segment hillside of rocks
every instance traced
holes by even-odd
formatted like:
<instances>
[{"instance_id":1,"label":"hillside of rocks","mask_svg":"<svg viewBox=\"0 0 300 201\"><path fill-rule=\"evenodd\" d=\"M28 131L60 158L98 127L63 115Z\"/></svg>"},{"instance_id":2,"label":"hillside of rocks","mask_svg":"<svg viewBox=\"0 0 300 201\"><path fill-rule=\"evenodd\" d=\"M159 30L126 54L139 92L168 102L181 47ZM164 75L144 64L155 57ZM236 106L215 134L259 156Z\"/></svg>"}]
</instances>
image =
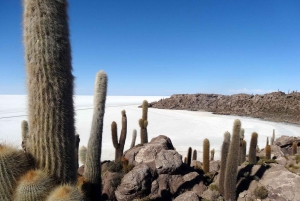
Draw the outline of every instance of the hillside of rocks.
<instances>
[{"instance_id":1,"label":"hillside of rocks","mask_svg":"<svg viewBox=\"0 0 300 201\"><path fill-rule=\"evenodd\" d=\"M199 111L201 110L211 112L215 114L230 115L246 116L279 122L286 122L296 124L300 124L300 92L294 92L287 94L280 92L274 92L262 95L239 94L231 95L207 94L177 94L173 95L169 98L159 100L159 101L150 103L148 107L163 109L187 110L194 111Z\"/></svg>"}]
</instances>

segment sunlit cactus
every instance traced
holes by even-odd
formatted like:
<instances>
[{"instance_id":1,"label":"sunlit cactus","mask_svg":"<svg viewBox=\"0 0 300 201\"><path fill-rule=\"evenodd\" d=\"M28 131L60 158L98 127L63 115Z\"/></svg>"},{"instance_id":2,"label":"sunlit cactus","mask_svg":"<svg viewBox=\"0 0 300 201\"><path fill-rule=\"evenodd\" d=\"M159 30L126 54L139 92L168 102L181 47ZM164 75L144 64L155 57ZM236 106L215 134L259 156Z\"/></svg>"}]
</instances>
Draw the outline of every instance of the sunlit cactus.
<instances>
[{"instance_id":1,"label":"sunlit cactus","mask_svg":"<svg viewBox=\"0 0 300 201\"><path fill-rule=\"evenodd\" d=\"M221 160L220 173L219 186L219 190L220 194L224 196L224 190L225 174L227 158L230 144L230 134L228 131L224 133L224 139L221 150Z\"/></svg>"},{"instance_id":2,"label":"sunlit cactus","mask_svg":"<svg viewBox=\"0 0 300 201\"><path fill-rule=\"evenodd\" d=\"M249 164L256 164L256 154L257 142L258 134L255 132L253 132L251 138L249 150Z\"/></svg>"},{"instance_id":3,"label":"sunlit cactus","mask_svg":"<svg viewBox=\"0 0 300 201\"><path fill-rule=\"evenodd\" d=\"M204 173L208 173L209 171L209 157L210 147L210 143L208 139L206 137L203 142L203 169Z\"/></svg>"}]
</instances>

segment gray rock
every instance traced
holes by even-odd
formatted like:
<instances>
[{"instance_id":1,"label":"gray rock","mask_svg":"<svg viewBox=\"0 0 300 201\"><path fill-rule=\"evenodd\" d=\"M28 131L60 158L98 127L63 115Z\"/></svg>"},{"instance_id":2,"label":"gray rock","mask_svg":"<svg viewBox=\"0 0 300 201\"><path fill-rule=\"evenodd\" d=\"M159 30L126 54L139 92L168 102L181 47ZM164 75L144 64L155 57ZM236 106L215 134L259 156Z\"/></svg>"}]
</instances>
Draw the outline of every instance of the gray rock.
<instances>
[{"instance_id":1,"label":"gray rock","mask_svg":"<svg viewBox=\"0 0 300 201\"><path fill-rule=\"evenodd\" d=\"M176 198L174 201L198 201L200 200L196 193L195 193L192 191L188 191L182 194L177 197Z\"/></svg>"},{"instance_id":2,"label":"gray rock","mask_svg":"<svg viewBox=\"0 0 300 201\"><path fill-rule=\"evenodd\" d=\"M210 161L210 165L209 170L211 172L215 172L219 171L220 167L220 160L216 160L218 161Z\"/></svg>"},{"instance_id":3,"label":"gray rock","mask_svg":"<svg viewBox=\"0 0 300 201\"><path fill-rule=\"evenodd\" d=\"M182 159L181 155L177 152L173 150L163 150L161 151L160 151L155 160L156 167L158 174L172 174L178 171L180 168L182 164Z\"/></svg>"}]
</instances>

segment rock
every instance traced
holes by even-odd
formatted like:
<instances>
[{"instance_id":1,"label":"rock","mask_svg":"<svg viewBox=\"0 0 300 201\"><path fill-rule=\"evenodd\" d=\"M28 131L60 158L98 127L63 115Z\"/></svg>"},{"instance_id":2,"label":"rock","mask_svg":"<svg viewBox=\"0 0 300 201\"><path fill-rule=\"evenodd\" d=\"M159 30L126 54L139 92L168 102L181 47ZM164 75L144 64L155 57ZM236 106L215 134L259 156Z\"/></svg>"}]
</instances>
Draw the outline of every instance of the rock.
<instances>
[{"instance_id":1,"label":"rock","mask_svg":"<svg viewBox=\"0 0 300 201\"><path fill-rule=\"evenodd\" d=\"M78 169L78 171L77 169L78 174L82 176L84 172L84 165L80 166Z\"/></svg>"},{"instance_id":2,"label":"rock","mask_svg":"<svg viewBox=\"0 0 300 201\"><path fill-rule=\"evenodd\" d=\"M203 198L207 200L217 201L220 196L220 195L219 191L214 190L210 190L209 187L206 191L205 190L201 196Z\"/></svg>"},{"instance_id":3,"label":"rock","mask_svg":"<svg viewBox=\"0 0 300 201\"><path fill-rule=\"evenodd\" d=\"M115 195L115 191L117 187L118 183L119 182L115 180L120 180L122 176L121 173L112 172L106 171L107 172L103 175L102 176L102 185L103 183L102 190L102 200L116 200Z\"/></svg>"},{"instance_id":4,"label":"rock","mask_svg":"<svg viewBox=\"0 0 300 201\"><path fill-rule=\"evenodd\" d=\"M299 200L300 196L299 185L300 187L300 176L299 176L288 171L284 166L276 164L270 164L271 168L270 168L264 173L262 178L259 182L259 184L265 187L269 191L268 198L268 199L273 200Z\"/></svg>"},{"instance_id":5,"label":"rock","mask_svg":"<svg viewBox=\"0 0 300 201\"><path fill-rule=\"evenodd\" d=\"M280 157L276 159L277 163L283 166L285 166L287 163L287 159L284 157Z\"/></svg>"},{"instance_id":6,"label":"rock","mask_svg":"<svg viewBox=\"0 0 300 201\"><path fill-rule=\"evenodd\" d=\"M182 159L181 155L177 152L173 150L161 150L157 156L157 157L155 160L156 167L158 174L172 174L178 171L180 168L182 164Z\"/></svg>"},{"instance_id":7,"label":"rock","mask_svg":"<svg viewBox=\"0 0 300 201\"><path fill-rule=\"evenodd\" d=\"M294 141L297 141L295 142L300 143L300 137L288 136L287 136L284 135L280 137L275 140L274 144L281 147L281 148L289 146L291 146Z\"/></svg>"},{"instance_id":8,"label":"rock","mask_svg":"<svg viewBox=\"0 0 300 201\"><path fill-rule=\"evenodd\" d=\"M176 198L174 201L198 201L200 200L196 193L195 193L192 191L188 191L182 194L177 197Z\"/></svg>"},{"instance_id":9,"label":"rock","mask_svg":"<svg viewBox=\"0 0 300 201\"><path fill-rule=\"evenodd\" d=\"M163 135L159 135L159 136L152 139L148 144L159 144L163 146L163 149L168 150L174 150L174 148L172 144L171 139L166 136Z\"/></svg>"},{"instance_id":10,"label":"rock","mask_svg":"<svg viewBox=\"0 0 300 201\"><path fill-rule=\"evenodd\" d=\"M220 160L216 160L218 161L210 161L209 171L212 172L218 172L220 168Z\"/></svg>"},{"instance_id":11,"label":"rock","mask_svg":"<svg viewBox=\"0 0 300 201\"><path fill-rule=\"evenodd\" d=\"M151 186L153 175L151 174L151 170L148 166L144 164L140 164L135 167L128 173L124 176L120 184L115 192L115 195L118 201L130 201L137 197L141 195L146 195L150 193Z\"/></svg>"},{"instance_id":12,"label":"rock","mask_svg":"<svg viewBox=\"0 0 300 201\"><path fill-rule=\"evenodd\" d=\"M191 163L191 167L194 167L197 168L195 167L200 168L202 169L202 163L200 161L192 160Z\"/></svg>"}]
</instances>

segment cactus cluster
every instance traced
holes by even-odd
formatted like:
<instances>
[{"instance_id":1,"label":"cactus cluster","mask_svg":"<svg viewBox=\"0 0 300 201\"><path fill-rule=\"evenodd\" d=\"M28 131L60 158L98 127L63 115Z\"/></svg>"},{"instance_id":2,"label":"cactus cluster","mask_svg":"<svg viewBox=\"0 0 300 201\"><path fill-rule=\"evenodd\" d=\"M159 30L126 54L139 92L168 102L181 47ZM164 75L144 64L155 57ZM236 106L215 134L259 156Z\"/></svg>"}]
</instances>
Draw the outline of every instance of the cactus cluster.
<instances>
[{"instance_id":1,"label":"cactus cluster","mask_svg":"<svg viewBox=\"0 0 300 201\"><path fill-rule=\"evenodd\" d=\"M114 149L115 147L115 161L121 161L121 157L122 159L125 144L127 132L127 119L125 110L124 110L121 112L122 116L122 126L120 138L118 143L117 125L116 122L113 121L111 125L112 138Z\"/></svg>"}]
</instances>

